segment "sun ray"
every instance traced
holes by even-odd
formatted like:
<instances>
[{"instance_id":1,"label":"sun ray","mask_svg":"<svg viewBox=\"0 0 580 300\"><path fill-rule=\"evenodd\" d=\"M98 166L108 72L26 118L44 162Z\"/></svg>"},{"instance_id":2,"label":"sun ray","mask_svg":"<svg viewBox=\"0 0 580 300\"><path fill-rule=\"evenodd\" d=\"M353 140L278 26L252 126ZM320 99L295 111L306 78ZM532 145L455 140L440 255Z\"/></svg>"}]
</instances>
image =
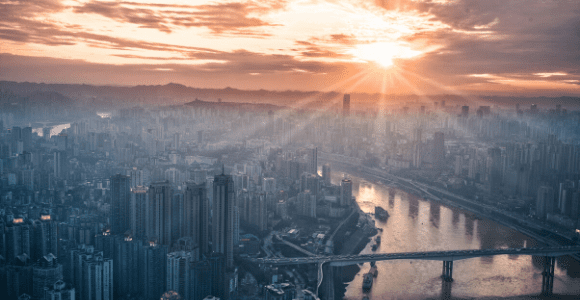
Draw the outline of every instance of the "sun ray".
<instances>
[{"instance_id":1,"label":"sun ray","mask_svg":"<svg viewBox=\"0 0 580 300\"><path fill-rule=\"evenodd\" d=\"M246 129L240 128L227 134L226 138L230 140L242 140L249 136L253 136L258 132L262 131L269 126L273 126L278 120L287 118L291 115L298 109L304 108L311 103L315 101L320 99L320 96L324 93L333 91L333 90L349 83L349 82L359 79L355 82L360 82L360 77L365 75L365 70L362 70L357 73L339 82L333 84L323 89L318 93L313 96L304 98L293 104L286 109L274 113L274 116L270 123L269 119L268 121L256 126L255 130L251 131L248 133L242 133Z\"/></svg>"}]
</instances>

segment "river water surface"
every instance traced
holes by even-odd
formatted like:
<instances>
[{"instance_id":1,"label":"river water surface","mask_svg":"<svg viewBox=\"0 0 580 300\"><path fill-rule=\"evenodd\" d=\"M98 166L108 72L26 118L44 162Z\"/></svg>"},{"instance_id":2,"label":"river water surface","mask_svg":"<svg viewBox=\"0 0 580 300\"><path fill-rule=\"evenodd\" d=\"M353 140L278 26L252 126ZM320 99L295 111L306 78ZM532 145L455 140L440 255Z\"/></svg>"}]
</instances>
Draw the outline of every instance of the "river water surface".
<instances>
[{"instance_id":1,"label":"river water surface","mask_svg":"<svg viewBox=\"0 0 580 300\"><path fill-rule=\"evenodd\" d=\"M374 213L375 206L380 206L388 210L390 217L386 222L376 221L376 226L383 229L379 234L383 240L375 253L501 248L545 246L535 240L521 233L487 219L481 219L469 212L430 201L380 183L368 182L359 177L345 174L353 180L353 194L362 210L368 213ZM368 263L364 264L352 282L347 285L345 299L361 299L365 294L371 299L448 299L449 295L460 298L503 297L525 295L537 295L541 293L543 257L502 255L455 261L453 267L453 283L443 284L441 278L442 262L414 260L398 260L377 262L378 274L369 293L363 293L362 288L363 275L371 268ZM578 262L569 257L557 258L554 283L554 294L580 295L580 268ZM332 184L339 184L345 173L340 173L333 170ZM371 249L371 241L360 254L374 253Z\"/></svg>"}]
</instances>

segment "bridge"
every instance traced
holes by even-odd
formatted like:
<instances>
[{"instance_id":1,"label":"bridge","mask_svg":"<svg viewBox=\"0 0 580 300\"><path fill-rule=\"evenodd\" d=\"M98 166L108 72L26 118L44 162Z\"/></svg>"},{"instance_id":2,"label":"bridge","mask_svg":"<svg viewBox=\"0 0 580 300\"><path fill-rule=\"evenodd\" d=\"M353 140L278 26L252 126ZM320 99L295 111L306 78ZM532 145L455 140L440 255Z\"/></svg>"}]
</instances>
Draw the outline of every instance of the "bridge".
<instances>
[{"instance_id":1,"label":"bridge","mask_svg":"<svg viewBox=\"0 0 580 300\"><path fill-rule=\"evenodd\" d=\"M453 261L489 256L502 255L526 255L541 256L545 257L542 285L542 295L551 295L553 292L553 287L555 260L555 257L580 253L580 246L566 246L562 247L520 248L494 249L460 250L446 251L413 252L395 253L385 253L358 255L308 256L310 257L284 258L253 258L248 260L261 265L288 265L311 264L318 264L318 278L317 293L323 278L323 273L322 268L324 264L334 267L338 267L363 263L368 262L409 259L410 260L427 260L442 261L443 265L442 276L443 280L449 282L453 280L452 274L453 270Z\"/></svg>"}]
</instances>

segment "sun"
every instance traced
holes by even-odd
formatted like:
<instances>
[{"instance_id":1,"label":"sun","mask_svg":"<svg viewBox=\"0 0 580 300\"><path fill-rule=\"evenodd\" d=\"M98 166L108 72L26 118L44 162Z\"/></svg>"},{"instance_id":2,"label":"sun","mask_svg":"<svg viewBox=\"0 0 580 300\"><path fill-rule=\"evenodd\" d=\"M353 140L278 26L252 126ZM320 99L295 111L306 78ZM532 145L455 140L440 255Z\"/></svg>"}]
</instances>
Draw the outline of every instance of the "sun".
<instances>
[{"instance_id":1,"label":"sun","mask_svg":"<svg viewBox=\"0 0 580 300\"><path fill-rule=\"evenodd\" d=\"M394 63L394 59L410 59L423 53L412 49L410 47L392 42L380 42L378 43L357 45L356 47L349 52L358 60L375 62L386 68L392 66Z\"/></svg>"}]
</instances>

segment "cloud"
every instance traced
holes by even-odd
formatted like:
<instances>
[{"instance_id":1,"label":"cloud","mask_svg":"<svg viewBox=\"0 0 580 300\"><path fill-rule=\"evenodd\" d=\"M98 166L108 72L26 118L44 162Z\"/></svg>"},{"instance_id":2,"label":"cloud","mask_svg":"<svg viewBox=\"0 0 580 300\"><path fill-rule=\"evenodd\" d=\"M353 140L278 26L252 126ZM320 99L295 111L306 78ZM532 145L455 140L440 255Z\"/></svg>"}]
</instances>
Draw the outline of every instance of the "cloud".
<instances>
[{"instance_id":1,"label":"cloud","mask_svg":"<svg viewBox=\"0 0 580 300\"><path fill-rule=\"evenodd\" d=\"M165 33L169 33L176 28L201 27L206 27L214 34L258 35L267 36L268 34L263 30L259 31L255 28L265 28L278 25L264 21L257 16L276 10L283 9L285 1L242 2L219 3L200 5L143 4L132 2L111 2L97 1L88 3L74 8L74 12L82 14L98 14L122 23L130 23L138 25L143 28L153 28Z\"/></svg>"},{"instance_id":2,"label":"cloud","mask_svg":"<svg viewBox=\"0 0 580 300\"><path fill-rule=\"evenodd\" d=\"M386 41L405 45L424 54L413 58L396 60L395 65L403 73L416 75L455 89L478 85L492 89L515 81L578 84L580 75L580 1L554 0L485 0L386 0L382 1L352 0L355 4L331 0L319 0L288 4L284 1L211 2L200 5L112 1L74 2L73 7L56 0L0 0L0 42L10 45L1 51L17 54L54 56L56 50L71 51L74 57L81 57L89 49L98 55L90 61L108 61L110 57L128 71L82 61L75 65L69 61L46 58L45 62L60 63L88 70L115 70L125 75L130 70L137 72L155 72L187 74L191 76L221 76L248 83L246 76L255 78L254 85L266 75L276 78L282 74L312 79L315 74L340 74L345 70L364 68L363 64L345 62L353 58L349 51L363 44L373 44ZM112 26L105 26L110 32L90 22L104 19L114 23L123 33L136 27L150 28L168 35L155 33L148 40L151 30L135 31L140 38L123 36ZM182 41L175 38L190 32L175 32L187 28L201 28L208 33L191 45L192 40ZM309 25L310 18L299 20L306 8L318 8L322 13ZM281 77L281 86L290 82ZM78 22L79 17L91 20L86 22ZM33 60L18 56L21 62ZM32 69L30 77L39 78ZM11 69L17 74L23 74L19 69ZM468 76L473 74L486 74L490 76ZM0 70L7 79L7 70ZM147 64L141 68L136 62ZM238 47L237 41L246 43ZM41 46L65 46L52 48ZM201 30L190 30L198 34Z\"/></svg>"},{"instance_id":3,"label":"cloud","mask_svg":"<svg viewBox=\"0 0 580 300\"><path fill-rule=\"evenodd\" d=\"M297 84L304 90L315 90L323 88L324 83L319 80L319 72L325 72L341 74L349 73L353 66L348 64L341 65L316 62L300 62L290 56L282 55L265 55L241 50L223 54L227 60L222 63L211 63L200 65L172 64L159 64L154 66L147 64L132 64L116 65L93 63L82 60L61 59L7 54L0 54L0 80L23 81L53 83L86 83L98 85L108 84L123 85L162 84L174 82L196 87L221 88L230 87L245 89L260 89L266 86L271 90L296 89ZM252 72L262 76L251 76ZM326 79L334 80L332 76ZM340 80L340 76L335 79Z\"/></svg>"},{"instance_id":4,"label":"cloud","mask_svg":"<svg viewBox=\"0 0 580 300\"><path fill-rule=\"evenodd\" d=\"M436 51L428 52L417 61L401 62L403 68L407 67L424 76L431 76L443 84L453 86L475 82L484 83L491 83L490 79L465 76L471 74L491 74L507 80L551 81L556 80L576 80L580 66L580 20L579 14L580 2L552 0L548 1L458 0L445 2L400 0L401 1L376 1L377 5L388 11L405 10L424 14L430 18L444 23L449 27L431 31L422 31L401 39L408 42L439 46ZM551 76L555 78L539 78L535 73L561 73L562 71L569 76Z\"/></svg>"},{"instance_id":5,"label":"cloud","mask_svg":"<svg viewBox=\"0 0 580 300\"><path fill-rule=\"evenodd\" d=\"M330 34L331 41L347 45L351 45L359 43L353 35L337 34L332 34L331 36Z\"/></svg>"}]
</instances>

